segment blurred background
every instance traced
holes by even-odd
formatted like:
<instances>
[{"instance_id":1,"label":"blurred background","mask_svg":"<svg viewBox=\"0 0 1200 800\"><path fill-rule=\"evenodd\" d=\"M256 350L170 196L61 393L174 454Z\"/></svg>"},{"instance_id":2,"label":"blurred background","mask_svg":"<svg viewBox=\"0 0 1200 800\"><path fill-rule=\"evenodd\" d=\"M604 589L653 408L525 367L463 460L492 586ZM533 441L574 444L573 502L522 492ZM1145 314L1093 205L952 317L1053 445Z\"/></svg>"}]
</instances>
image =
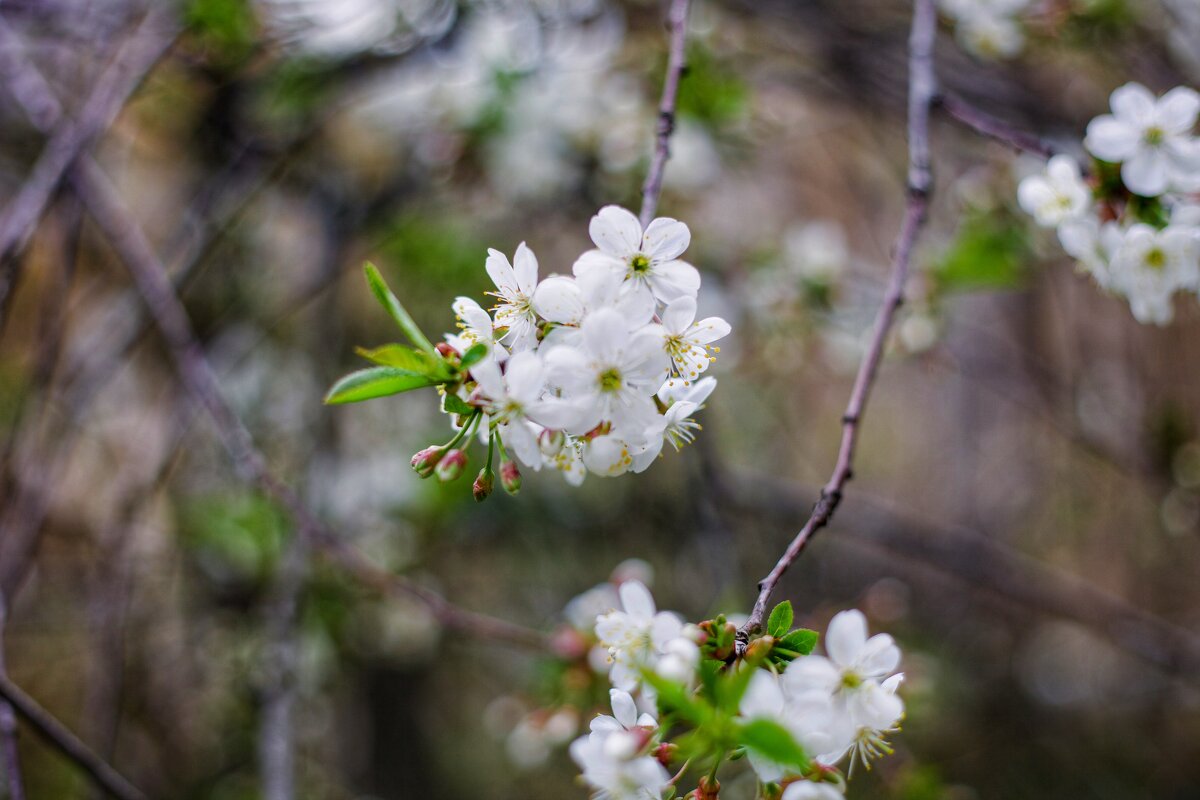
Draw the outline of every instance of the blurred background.
<instances>
[{"instance_id":1,"label":"blurred background","mask_svg":"<svg viewBox=\"0 0 1200 800\"><path fill-rule=\"evenodd\" d=\"M544 274L567 273L601 204L637 206L666 58L663 4L650 0L191 0L178 6L129 0L5 0L0 7L0 192L8 217L50 147L44 130L74 126L76 149L91 152L171 273L223 389L272 465L320 518L382 568L408 576L461 606L547 631L579 624L622 576L650 581L660 605L693 620L749 610L757 584L801 523L834 462L841 416L904 207L907 3L899 0L698 0L692 11L686 76L661 211L691 225L690 259L704 272L701 312L730 319L699 443L635 476L567 486L557 474L527 475L521 495L472 503L468 483L420 481L407 466L411 454L448 433L430 390L338 409L320 404L327 385L358 364L352 349L398 338L361 279L361 262L374 261L429 335L453 329L452 298L486 290L485 249L534 248ZM853 781L850 796L928 800L1007 798L1200 798L1200 307L1182 298L1170 328L1138 326L1122 301L1104 296L1015 206L1015 180L1039 166L934 116L935 210L864 428L856 474L837 517L782 581L802 624L821 629L835 611L856 605L903 646L908 716L894 756ZM0 580L7 673L153 796L176 798L584 798L564 748L603 704L605 682L587 663L441 629L423 604L375 593L304 547L283 510L237 477L206 415L191 402L119 256L66 181L51 193L32 237L2 254L0 366ZM1025 50L1010 61L983 61L964 51L944 20L936 55L943 84L996 115L1072 151L1114 87L1134 79L1156 90L1200 82L1200 14L1190 0L1041 0L1024 15ZM98 797L82 775L21 724L19 749L30 799ZM261 780L293 754L295 791ZM754 785L732 770L723 797L749 798Z\"/></svg>"}]
</instances>

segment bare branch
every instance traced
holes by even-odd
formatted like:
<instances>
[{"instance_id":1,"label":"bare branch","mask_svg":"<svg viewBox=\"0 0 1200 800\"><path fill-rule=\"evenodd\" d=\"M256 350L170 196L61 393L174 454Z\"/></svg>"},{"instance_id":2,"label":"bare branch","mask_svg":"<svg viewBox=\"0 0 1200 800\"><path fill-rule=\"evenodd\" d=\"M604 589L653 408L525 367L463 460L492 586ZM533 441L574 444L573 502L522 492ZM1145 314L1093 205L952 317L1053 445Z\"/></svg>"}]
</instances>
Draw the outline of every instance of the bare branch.
<instances>
[{"instance_id":1,"label":"bare branch","mask_svg":"<svg viewBox=\"0 0 1200 800\"><path fill-rule=\"evenodd\" d=\"M0 695L54 747L84 770L107 792L120 800L146 800L147 796L133 785L85 744L68 728L4 675L0 675Z\"/></svg>"},{"instance_id":2,"label":"bare branch","mask_svg":"<svg viewBox=\"0 0 1200 800\"><path fill-rule=\"evenodd\" d=\"M164 5L148 12L141 25L115 56L112 64L100 77L75 121L65 124L50 138L32 171L0 218L0 326L18 276L19 262L16 257L29 240L50 199L71 165L95 138L107 130L128 98L175 39ZM35 122L63 116L61 106L52 94L46 94L47 84L26 80L18 97L22 103L29 104ZM0 52L5 54L0 67L8 74L13 62L21 59L19 38L0 20ZM34 74L35 69L21 73L27 76ZM41 101L35 105L31 99L36 96Z\"/></svg>"},{"instance_id":3,"label":"bare branch","mask_svg":"<svg viewBox=\"0 0 1200 800\"><path fill-rule=\"evenodd\" d=\"M270 470L247 429L221 395L218 380L193 331L189 317L157 255L101 170L91 159L82 159L71 175L75 189L129 271L158 328L170 348L174 365L186 389L210 416L241 480L254 484L281 505L293 519L299 532L321 553L354 576L360 582L387 595L412 597L426 605L440 623L454 629L523 646L546 648L548 639L539 631L456 608L438 594L377 567L313 516L294 491Z\"/></svg>"},{"instance_id":4,"label":"bare branch","mask_svg":"<svg viewBox=\"0 0 1200 800\"><path fill-rule=\"evenodd\" d=\"M643 229L654 218L662 188L665 166L670 154L669 142L676 123L676 110L679 86L686 67L686 48L687 22L690 0L671 0L667 20L670 42L668 62L658 114L655 149L650 167L643 185L640 218Z\"/></svg>"},{"instance_id":5,"label":"bare branch","mask_svg":"<svg viewBox=\"0 0 1200 800\"><path fill-rule=\"evenodd\" d=\"M739 641L744 645L749 634L761 628L773 592L779 580L800 554L815 533L827 525L841 500L843 488L852 476L854 454L861 422L895 316L902 303L914 244L925 221L932 187L928 133L929 118L936 91L933 56L937 19L933 0L915 0L909 46L909 85L908 118L909 158L906 213L896 246L888 287L875 321L872 335L859 369L842 422L843 432L836 465L808 519L769 573L759 584L759 593L749 618L739 632Z\"/></svg>"},{"instance_id":6,"label":"bare branch","mask_svg":"<svg viewBox=\"0 0 1200 800\"><path fill-rule=\"evenodd\" d=\"M1055 148L1039 137L1017 128L972 105L956 95L949 93L942 93L937 99L937 105L946 111L951 118L967 128L1020 152L1027 152L1046 158L1055 154Z\"/></svg>"}]
</instances>

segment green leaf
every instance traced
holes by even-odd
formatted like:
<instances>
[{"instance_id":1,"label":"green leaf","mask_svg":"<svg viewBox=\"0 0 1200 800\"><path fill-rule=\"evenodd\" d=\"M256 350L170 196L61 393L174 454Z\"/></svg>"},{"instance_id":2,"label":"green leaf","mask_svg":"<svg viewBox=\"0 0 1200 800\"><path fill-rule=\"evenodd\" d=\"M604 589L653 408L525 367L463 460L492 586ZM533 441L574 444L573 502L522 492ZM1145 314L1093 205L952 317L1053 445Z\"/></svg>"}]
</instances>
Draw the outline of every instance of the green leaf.
<instances>
[{"instance_id":1,"label":"green leaf","mask_svg":"<svg viewBox=\"0 0 1200 800\"><path fill-rule=\"evenodd\" d=\"M379 365L395 367L407 370L416 374L429 374L434 368L433 360L426 353L398 344L388 344L377 348L371 349L356 347L355 352L359 355Z\"/></svg>"},{"instance_id":2,"label":"green leaf","mask_svg":"<svg viewBox=\"0 0 1200 800\"><path fill-rule=\"evenodd\" d=\"M1017 288L1025 280L1031 255L1025 224L1001 212L976 212L963 221L949 250L937 265L934 274L942 291L973 291Z\"/></svg>"},{"instance_id":3,"label":"green leaf","mask_svg":"<svg viewBox=\"0 0 1200 800\"><path fill-rule=\"evenodd\" d=\"M680 717L698 727L702 727L714 718L714 710L701 698L694 696L688 688L678 683L664 678L649 670L644 670L643 680L653 686L657 693L657 701L663 713L676 713Z\"/></svg>"},{"instance_id":4,"label":"green leaf","mask_svg":"<svg viewBox=\"0 0 1200 800\"><path fill-rule=\"evenodd\" d=\"M335 383L325 398L325 404L341 404L357 402L390 395L434 385L439 382L425 375L419 375L403 369L382 366L361 370L345 376Z\"/></svg>"},{"instance_id":5,"label":"green leaf","mask_svg":"<svg viewBox=\"0 0 1200 800\"><path fill-rule=\"evenodd\" d=\"M754 719L740 726L738 735L739 741L749 749L775 763L795 771L798 774L809 769L809 760L804 751L785 728L773 721L765 719Z\"/></svg>"},{"instance_id":6,"label":"green leaf","mask_svg":"<svg viewBox=\"0 0 1200 800\"><path fill-rule=\"evenodd\" d=\"M809 629L797 629L780 638L777 645L800 655L810 655L818 640L819 636L817 632Z\"/></svg>"},{"instance_id":7,"label":"green leaf","mask_svg":"<svg viewBox=\"0 0 1200 800\"><path fill-rule=\"evenodd\" d=\"M477 409L464 401L456 395L448 392L444 395L443 407L446 412L464 416L468 416L474 413Z\"/></svg>"},{"instance_id":8,"label":"green leaf","mask_svg":"<svg viewBox=\"0 0 1200 800\"><path fill-rule=\"evenodd\" d=\"M777 639L782 638L791 628L794 616L793 608L790 601L785 600L777 605L770 614L767 625L767 631L769 635Z\"/></svg>"},{"instance_id":9,"label":"green leaf","mask_svg":"<svg viewBox=\"0 0 1200 800\"><path fill-rule=\"evenodd\" d=\"M489 353L489 347L483 343L476 343L466 350L463 354L461 360L461 369L467 369L481 361Z\"/></svg>"},{"instance_id":10,"label":"green leaf","mask_svg":"<svg viewBox=\"0 0 1200 800\"><path fill-rule=\"evenodd\" d=\"M377 268L368 261L364 266L364 272L368 283L375 296L396 322L401 329L414 345L432 357L436 357L436 352L433 346L420 330L414 321L387 285Z\"/></svg>"}]
</instances>

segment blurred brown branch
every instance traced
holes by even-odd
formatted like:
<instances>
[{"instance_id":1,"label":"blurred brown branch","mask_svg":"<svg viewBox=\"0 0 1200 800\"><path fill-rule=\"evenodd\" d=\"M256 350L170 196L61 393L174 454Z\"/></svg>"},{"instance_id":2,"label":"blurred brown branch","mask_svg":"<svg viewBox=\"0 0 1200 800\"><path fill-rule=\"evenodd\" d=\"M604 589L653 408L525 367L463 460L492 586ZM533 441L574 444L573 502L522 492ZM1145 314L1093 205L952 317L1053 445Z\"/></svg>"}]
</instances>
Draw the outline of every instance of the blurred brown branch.
<instances>
[{"instance_id":1,"label":"blurred brown branch","mask_svg":"<svg viewBox=\"0 0 1200 800\"><path fill-rule=\"evenodd\" d=\"M0 675L0 695L52 745L71 761L80 766L107 792L120 800L146 800L147 796L133 785L88 747L65 726L6 676Z\"/></svg>"},{"instance_id":2,"label":"blurred brown branch","mask_svg":"<svg viewBox=\"0 0 1200 800\"><path fill-rule=\"evenodd\" d=\"M767 607L778 581L800 554L813 535L828 524L841 500L843 488L852 476L854 453L862 418L897 311L902 304L914 243L926 219L932 186L928 129L930 113L936 99L936 78L934 72L933 51L937 28L937 17L933 0L915 0L909 44L909 83L908 116L909 160L905 217L896 245L889 284L874 324L873 332L858 371L849 401L842 419L843 432L836 465L807 520L770 572L759 584L759 593L748 619L739 632L739 640L743 648L749 635L760 629L767 613Z\"/></svg>"},{"instance_id":3,"label":"blurred brown branch","mask_svg":"<svg viewBox=\"0 0 1200 800\"><path fill-rule=\"evenodd\" d=\"M670 154L670 139L675 127L679 86L686 69L687 22L690 0L672 0L667 17L667 26L669 33L669 55L658 114L654 155L643 186L640 219L641 224L644 229L655 216L662 187L666 163Z\"/></svg>"}]
</instances>

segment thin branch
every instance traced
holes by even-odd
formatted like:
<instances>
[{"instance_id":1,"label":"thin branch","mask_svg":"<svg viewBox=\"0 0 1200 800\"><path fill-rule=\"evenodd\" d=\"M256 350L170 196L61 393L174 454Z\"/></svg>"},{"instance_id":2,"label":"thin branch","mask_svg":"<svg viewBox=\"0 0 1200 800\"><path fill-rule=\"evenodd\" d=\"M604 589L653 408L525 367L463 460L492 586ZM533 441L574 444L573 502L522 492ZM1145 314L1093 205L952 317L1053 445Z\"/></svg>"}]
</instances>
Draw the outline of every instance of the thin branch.
<instances>
[{"instance_id":1,"label":"thin branch","mask_svg":"<svg viewBox=\"0 0 1200 800\"><path fill-rule=\"evenodd\" d=\"M18 278L19 266L18 254L25 247L54 192L72 164L96 137L108 129L128 98L174 40L166 10L156 8L148 12L138 29L122 47L107 70L101 75L76 120L61 126L49 140L29 175L0 218L0 327L4 322L6 308ZM40 86L32 82L20 83L22 103L35 94L42 101L35 107L34 121L40 121L54 115L56 107L61 118L61 107L42 80ZM19 37L0 21L1 52L5 54L0 67L7 73L12 62L24 58L19 49Z\"/></svg>"},{"instance_id":2,"label":"thin branch","mask_svg":"<svg viewBox=\"0 0 1200 800\"><path fill-rule=\"evenodd\" d=\"M687 22L690 0L671 0L667 20L670 42L668 61L658 113L655 148L651 164L643 185L640 219L644 229L654 217L662 189L665 166L670 154L670 138L676 125L676 110L679 87L683 74L686 70L686 48Z\"/></svg>"},{"instance_id":3,"label":"thin branch","mask_svg":"<svg viewBox=\"0 0 1200 800\"><path fill-rule=\"evenodd\" d=\"M1055 148L1040 137L1017 128L972 105L955 94L943 93L937 98L937 105L941 108L953 119L967 128L1017 151L1031 153L1047 159L1056 153Z\"/></svg>"},{"instance_id":4,"label":"thin branch","mask_svg":"<svg viewBox=\"0 0 1200 800\"><path fill-rule=\"evenodd\" d=\"M902 303L914 244L925 221L932 187L928 133L929 118L936 92L933 56L937 19L933 0L915 0L909 46L909 84L908 117L909 161L907 184L907 208L893 259L889 284L876 318L872 335L859 369L842 422L842 437L836 465L808 519L769 573L759 584L759 593L749 618L738 633L742 646L750 634L761 628L773 592L779 580L817 532L828 524L841 499L844 486L852 476L853 460L861 422L895 316Z\"/></svg>"},{"instance_id":5,"label":"thin branch","mask_svg":"<svg viewBox=\"0 0 1200 800\"><path fill-rule=\"evenodd\" d=\"M221 395L218 380L192 328L191 322L161 261L95 161L85 157L73 171L71 179L78 194L126 267L170 350L175 367L186 389L210 416L241 480L254 484L283 507L295 522L299 533L327 558L354 576L357 581L384 594L414 598L425 604L440 623L453 629L522 646L547 648L549 639L539 631L455 607L436 593L378 567L313 516L295 492L270 470L243 423Z\"/></svg>"},{"instance_id":6,"label":"thin branch","mask_svg":"<svg viewBox=\"0 0 1200 800\"><path fill-rule=\"evenodd\" d=\"M0 696L14 707L18 713L53 746L69 759L81 767L110 795L121 800L146 800L147 796L133 785L85 744L68 728L4 675L0 675Z\"/></svg>"},{"instance_id":7,"label":"thin branch","mask_svg":"<svg viewBox=\"0 0 1200 800\"><path fill-rule=\"evenodd\" d=\"M1077 623L1101 634L1130 655L1179 678L1193 682L1200 681L1200 634L1144 609L1072 573L1031 557L980 530L928 520L870 494L856 494L856 503L839 517L839 541L883 551L894 557L903 558L1039 614L1054 616ZM811 488L759 473L734 472L721 475L730 485L726 495L734 506L744 512L787 519L805 507Z\"/></svg>"},{"instance_id":8,"label":"thin branch","mask_svg":"<svg viewBox=\"0 0 1200 800\"><path fill-rule=\"evenodd\" d=\"M8 791L8 800L24 800L25 796L24 785L18 747L18 734L14 708L8 701L0 701L0 760L2 760ZM7 621L7 603L0 592L0 678L7 677L7 668L4 643L4 638Z\"/></svg>"}]
</instances>

